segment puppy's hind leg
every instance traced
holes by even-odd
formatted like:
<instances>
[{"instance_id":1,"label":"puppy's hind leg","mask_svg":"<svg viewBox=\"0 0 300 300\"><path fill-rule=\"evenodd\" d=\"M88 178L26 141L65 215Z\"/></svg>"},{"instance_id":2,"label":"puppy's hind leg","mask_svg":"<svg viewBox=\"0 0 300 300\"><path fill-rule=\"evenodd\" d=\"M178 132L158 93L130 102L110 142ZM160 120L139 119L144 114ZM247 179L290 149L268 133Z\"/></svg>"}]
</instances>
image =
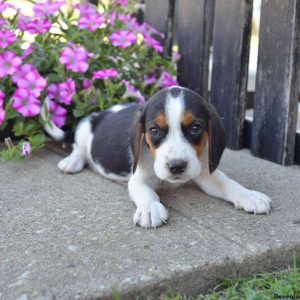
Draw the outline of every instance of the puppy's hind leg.
<instances>
[{"instance_id":1,"label":"puppy's hind leg","mask_svg":"<svg viewBox=\"0 0 300 300\"><path fill-rule=\"evenodd\" d=\"M73 145L73 150L71 154L67 157L61 160L57 165L60 170L65 173L77 173L81 171L88 162L88 149L91 142L92 137L91 126L89 118L86 118L81 121L78 126L75 133L75 141Z\"/></svg>"}]
</instances>

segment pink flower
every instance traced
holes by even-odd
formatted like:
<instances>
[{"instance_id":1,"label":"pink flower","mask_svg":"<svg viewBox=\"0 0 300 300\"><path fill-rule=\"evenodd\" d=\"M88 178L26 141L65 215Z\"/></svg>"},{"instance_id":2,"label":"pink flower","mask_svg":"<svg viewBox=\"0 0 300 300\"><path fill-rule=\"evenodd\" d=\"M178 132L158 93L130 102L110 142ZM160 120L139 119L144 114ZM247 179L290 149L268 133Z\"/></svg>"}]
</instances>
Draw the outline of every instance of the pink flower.
<instances>
[{"instance_id":1,"label":"pink flower","mask_svg":"<svg viewBox=\"0 0 300 300\"><path fill-rule=\"evenodd\" d=\"M35 67L31 64L25 64L21 66L20 66L15 73L14 73L12 77L12 81L16 84L17 84L18 80L23 79L28 73L32 72L38 75L39 74Z\"/></svg>"},{"instance_id":2,"label":"pink flower","mask_svg":"<svg viewBox=\"0 0 300 300\"><path fill-rule=\"evenodd\" d=\"M128 5L128 0L118 0L117 3L118 4L126 6Z\"/></svg>"},{"instance_id":3,"label":"pink flower","mask_svg":"<svg viewBox=\"0 0 300 300\"><path fill-rule=\"evenodd\" d=\"M148 32L148 34L153 34L159 36L163 39L165 38L165 35L154 27L145 22L143 24Z\"/></svg>"},{"instance_id":4,"label":"pink flower","mask_svg":"<svg viewBox=\"0 0 300 300\"><path fill-rule=\"evenodd\" d=\"M61 6L65 4L65 1L51 2L53 1L44 1L46 2L35 3L33 9L36 17L41 18L49 17L53 15L60 10Z\"/></svg>"},{"instance_id":5,"label":"pink flower","mask_svg":"<svg viewBox=\"0 0 300 300\"><path fill-rule=\"evenodd\" d=\"M3 28L1 27L5 28L9 28L10 25L8 21L7 23L7 20L3 19L0 18L0 28Z\"/></svg>"},{"instance_id":6,"label":"pink flower","mask_svg":"<svg viewBox=\"0 0 300 300\"><path fill-rule=\"evenodd\" d=\"M109 17L109 24L112 26L116 25L115 24L115 22L117 18L117 12L114 10L113 9Z\"/></svg>"},{"instance_id":7,"label":"pink flower","mask_svg":"<svg viewBox=\"0 0 300 300\"><path fill-rule=\"evenodd\" d=\"M121 30L112 34L109 38L113 45L114 46L122 48L126 48L136 43L136 38L137 40L136 34L132 32L123 30Z\"/></svg>"},{"instance_id":8,"label":"pink flower","mask_svg":"<svg viewBox=\"0 0 300 300\"><path fill-rule=\"evenodd\" d=\"M4 102L5 93L1 90L0 91L0 106L3 106Z\"/></svg>"},{"instance_id":9,"label":"pink flower","mask_svg":"<svg viewBox=\"0 0 300 300\"><path fill-rule=\"evenodd\" d=\"M94 5L87 3L89 4L79 4L73 5L73 7L78 9L79 10L81 15L88 15L92 14L97 13L96 7Z\"/></svg>"},{"instance_id":10,"label":"pink flower","mask_svg":"<svg viewBox=\"0 0 300 300\"><path fill-rule=\"evenodd\" d=\"M106 22L105 17L100 15L97 10L95 6L90 4L77 4L72 7L79 9L80 13L80 19L79 17L78 27L81 29L87 29L92 32L99 28L99 27Z\"/></svg>"},{"instance_id":11,"label":"pink flower","mask_svg":"<svg viewBox=\"0 0 300 300\"><path fill-rule=\"evenodd\" d=\"M33 52L33 47L31 44L23 53L21 57L23 61L24 60Z\"/></svg>"},{"instance_id":12,"label":"pink flower","mask_svg":"<svg viewBox=\"0 0 300 300\"><path fill-rule=\"evenodd\" d=\"M173 51L172 54L172 61L173 63L177 63L181 58L181 56L179 52L175 51Z\"/></svg>"},{"instance_id":13,"label":"pink flower","mask_svg":"<svg viewBox=\"0 0 300 300\"><path fill-rule=\"evenodd\" d=\"M24 142L22 145L22 156L27 157L30 155L31 151L31 144L28 142Z\"/></svg>"},{"instance_id":14,"label":"pink flower","mask_svg":"<svg viewBox=\"0 0 300 300\"><path fill-rule=\"evenodd\" d=\"M19 89L26 89L32 95L35 97L39 97L44 89L46 87L47 83L46 79L39 75L38 71L33 70L28 73L17 81L17 85Z\"/></svg>"},{"instance_id":15,"label":"pink flower","mask_svg":"<svg viewBox=\"0 0 300 300\"><path fill-rule=\"evenodd\" d=\"M118 14L118 19L124 23L125 24L127 24L127 22L131 21L133 17L131 15L127 14Z\"/></svg>"},{"instance_id":16,"label":"pink flower","mask_svg":"<svg viewBox=\"0 0 300 300\"><path fill-rule=\"evenodd\" d=\"M49 105L49 112L51 116L51 120L56 126L60 128L65 125L67 114L67 110L58 104L52 101L48 101Z\"/></svg>"},{"instance_id":17,"label":"pink flower","mask_svg":"<svg viewBox=\"0 0 300 300\"><path fill-rule=\"evenodd\" d=\"M136 18L128 14L119 14L118 17L119 20L124 23L129 30L136 32L136 33L141 31L142 25L139 24Z\"/></svg>"},{"instance_id":18,"label":"pink flower","mask_svg":"<svg viewBox=\"0 0 300 300\"><path fill-rule=\"evenodd\" d=\"M158 85L163 88L169 87L172 86L177 86L178 84L177 80L169 73L165 71L164 71L161 76L159 80L158 81Z\"/></svg>"},{"instance_id":19,"label":"pink flower","mask_svg":"<svg viewBox=\"0 0 300 300\"><path fill-rule=\"evenodd\" d=\"M67 105L70 105L72 102L72 97L75 95L76 91L76 86L74 81L70 78L67 81L59 84L59 96L58 101Z\"/></svg>"},{"instance_id":20,"label":"pink flower","mask_svg":"<svg viewBox=\"0 0 300 300\"><path fill-rule=\"evenodd\" d=\"M99 13L95 12L95 13L83 15L82 16L81 15L78 23L78 27L81 29L86 29L92 32L98 29L101 25L105 23L105 17L100 15Z\"/></svg>"},{"instance_id":21,"label":"pink flower","mask_svg":"<svg viewBox=\"0 0 300 300\"><path fill-rule=\"evenodd\" d=\"M12 44L16 42L17 38L15 34L9 30L0 30L0 48L5 48Z\"/></svg>"},{"instance_id":22,"label":"pink flower","mask_svg":"<svg viewBox=\"0 0 300 300\"><path fill-rule=\"evenodd\" d=\"M5 114L4 106L3 108L4 104L4 101L5 93L0 90L0 125L4 122L6 113Z\"/></svg>"},{"instance_id":23,"label":"pink flower","mask_svg":"<svg viewBox=\"0 0 300 300\"><path fill-rule=\"evenodd\" d=\"M123 98L125 99L133 97L138 99L140 104L144 104L145 102L144 96L142 95L140 91L135 88L129 81L125 80L123 80L124 85L125 83L126 90L122 97Z\"/></svg>"},{"instance_id":24,"label":"pink flower","mask_svg":"<svg viewBox=\"0 0 300 300\"><path fill-rule=\"evenodd\" d=\"M152 48L156 50L156 52L161 53L163 52L163 48L160 42L156 40L152 37L150 35L146 34L144 37L145 43Z\"/></svg>"},{"instance_id":25,"label":"pink flower","mask_svg":"<svg viewBox=\"0 0 300 300\"><path fill-rule=\"evenodd\" d=\"M28 16L26 16L20 13L18 20L17 27L22 31L26 31L27 29L28 23L29 25L32 20L33 19Z\"/></svg>"},{"instance_id":26,"label":"pink flower","mask_svg":"<svg viewBox=\"0 0 300 300\"><path fill-rule=\"evenodd\" d=\"M162 39L165 37L164 34L159 31L145 22L141 24L140 25L136 18L130 15L126 14L119 14L118 17L118 19L124 23L127 27L129 29L135 32L138 32L144 35L145 36L150 36L154 34L162 38Z\"/></svg>"},{"instance_id":27,"label":"pink flower","mask_svg":"<svg viewBox=\"0 0 300 300\"><path fill-rule=\"evenodd\" d=\"M49 99L58 99L59 97L59 84L53 83L48 86L48 93L47 95Z\"/></svg>"},{"instance_id":28,"label":"pink flower","mask_svg":"<svg viewBox=\"0 0 300 300\"><path fill-rule=\"evenodd\" d=\"M1 0L0 3L0 13L4 12L7 8L13 8L13 6L5 1Z\"/></svg>"},{"instance_id":29,"label":"pink flower","mask_svg":"<svg viewBox=\"0 0 300 300\"><path fill-rule=\"evenodd\" d=\"M22 62L20 57L19 57L12 51L6 51L0 54L0 78L2 78L8 75L12 75L13 73L17 71Z\"/></svg>"},{"instance_id":30,"label":"pink flower","mask_svg":"<svg viewBox=\"0 0 300 300\"><path fill-rule=\"evenodd\" d=\"M0 124L1 126L4 121L6 116L6 113L3 107L4 106L0 106Z\"/></svg>"},{"instance_id":31,"label":"pink flower","mask_svg":"<svg viewBox=\"0 0 300 300\"><path fill-rule=\"evenodd\" d=\"M39 114L41 109L39 100L32 95L29 90L25 89L17 89L12 97L13 101L13 105L12 105L14 109L25 117L30 117L35 116Z\"/></svg>"},{"instance_id":32,"label":"pink flower","mask_svg":"<svg viewBox=\"0 0 300 300\"><path fill-rule=\"evenodd\" d=\"M146 86L151 85L155 83L156 83L157 79L157 78L156 74L151 74L149 75L145 75L144 77L144 81L143 85Z\"/></svg>"},{"instance_id":33,"label":"pink flower","mask_svg":"<svg viewBox=\"0 0 300 300\"><path fill-rule=\"evenodd\" d=\"M116 69L104 69L100 70L93 72L93 80L97 79L101 79L106 80L110 78L113 78L119 76L119 74Z\"/></svg>"},{"instance_id":34,"label":"pink flower","mask_svg":"<svg viewBox=\"0 0 300 300\"><path fill-rule=\"evenodd\" d=\"M93 82L94 81L85 79L83 82L83 86L84 90L88 90L92 87L93 83Z\"/></svg>"},{"instance_id":35,"label":"pink flower","mask_svg":"<svg viewBox=\"0 0 300 300\"><path fill-rule=\"evenodd\" d=\"M43 34L49 31L52 26L52 23L47 19L33 19L29 17L22 15L20 15L18 23L18 28L22 31L27 31L32 34Z\"/></svg>"},{"instance_id":36,"label":"pink flower","mask_svg":"<svg viewBox=\"0 0 300 300\"><path fill-rule=\"evenodd\" d=\"M93 56L92 55L92 54L86 51L84 47L80 46L76 47L78 46L73 45L71 49L71 47L66 48L62 50L60 58L60 62L65 65L66 65L66 69L71 70L74 72L78 73L82 73L86 72L89 66L88 63L88 59Z\"/></svg>"},{"instance_id":37,"label":"pink flower","mask_svg":"<svg viewBox=\"0 0 300 300\"><path fill-rule=\"evenodd\" d=\"M76 91L76 87L75 82L71 79L70 78L65 82L59 83L53 83L48 86L48 99L56 99L61 103L65 103L63 104L70 105L72 102L72 98L74 95Z\"/></svg>"},{"instance_id":38,"label":"pink flower","mask_svg":"<svg viewBox=\"0 0 300 300\"><path fill-rule=\"evenodd\" d=\"M33 20L31 18L20 13L18 20L17 27L22 31L26 31L27 29L28 24Z\"/></svg>"},{"instance_id":39,"label":"pink flower","mask_svg":"<svg viewBox=\"0 0 300 300\"><path fill-rule=\"evenodd\" d=\"M52 26L52 23L47 19L34 19L27 27L27 31L32 34L43 34L49 31Z\"/></svg>"}]
</instances>

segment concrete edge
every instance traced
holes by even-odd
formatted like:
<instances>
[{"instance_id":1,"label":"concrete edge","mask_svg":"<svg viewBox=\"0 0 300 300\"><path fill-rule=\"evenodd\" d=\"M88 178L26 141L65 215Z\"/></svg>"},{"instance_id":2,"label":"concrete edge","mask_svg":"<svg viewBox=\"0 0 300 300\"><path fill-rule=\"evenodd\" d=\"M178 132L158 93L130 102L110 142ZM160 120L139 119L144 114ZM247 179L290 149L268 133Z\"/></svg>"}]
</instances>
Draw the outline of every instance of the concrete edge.
<instances>
[{"instance_id":1,"label":"concrete edge","mask_svg":"<svg viewBox=\"0 0 300 300\"><path fill-rule=\"evenodd\" d=\"M162 280L158 279L150 282L145 285L136 284L127 289L121 291L117 291L122 300L143 299L157 299L169 293L174 294L181 293L190 296L197 296L201 294L207 294L226 278L233 278L246 277L285 269L292 265L293 251L300 252L300 243L295 245L273 249L254 255L253 254L245 257L241 260L236 261L229 259L220 264L208 265L210 264L187 271L170 273L170 277ZM111 287L111 291L106 293L101 296L91 295L86 295L83 299L94 300L113 299L112 294L113 287ZM297 258L297 264L300 265L300 255Z\"/></svg>"}]
</instances>

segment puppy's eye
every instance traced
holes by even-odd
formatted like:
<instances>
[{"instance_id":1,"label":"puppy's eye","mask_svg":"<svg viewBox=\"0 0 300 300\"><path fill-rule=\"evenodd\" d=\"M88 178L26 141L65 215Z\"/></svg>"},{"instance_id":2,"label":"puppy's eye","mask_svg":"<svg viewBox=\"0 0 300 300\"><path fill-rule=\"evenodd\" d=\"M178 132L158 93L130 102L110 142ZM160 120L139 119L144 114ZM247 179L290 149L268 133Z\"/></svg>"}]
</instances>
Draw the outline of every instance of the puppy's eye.
<instances>
[{"instance_id":1,"label":"puppy's eye","mask_svg":"<svg viewBox=\"0 0 300 300\"><path fill-rule=\"evenodd\" d=\"M202 129L201 125L199 124L193 124L190 129L190 131L191 135L196 136L194 135L199 135L201 133Z\"/></svg>"},{"instance_id":2,"label":"puppy's eye","mask_svg":"<svg viewBox=\"0 0 300 300\"><path fill-rule=\"evenodd\" d=\"M150 129L151 135L155 138L160 137L161 133L161 131L156 127L151 127Z\"/></svg>"}]
</instances>

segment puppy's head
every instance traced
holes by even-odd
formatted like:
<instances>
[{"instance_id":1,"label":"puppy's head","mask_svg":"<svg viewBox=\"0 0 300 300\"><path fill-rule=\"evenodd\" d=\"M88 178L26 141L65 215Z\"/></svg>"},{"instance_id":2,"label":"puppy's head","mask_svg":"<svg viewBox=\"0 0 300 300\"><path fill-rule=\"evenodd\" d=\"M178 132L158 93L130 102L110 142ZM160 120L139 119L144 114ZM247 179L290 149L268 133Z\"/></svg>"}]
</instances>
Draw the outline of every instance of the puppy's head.
<instances>
[{"instance_id":1,"label":"puppy's head","mask_svg":"<svg viewBox=\"0 0 300 300\"><path fill-rule=\"evenodd\" d=\"M182 183L198 176L203 168L208 168L211 174L217 167L226 144L225 131L220 119L214 108L197 94L186 88L176 87L172 87L160 91L150 98L143 109L138 111L134 125L132 129L132 136L131 141L134 157L133 172L135 172L138 162L140 154L142 141L144 139L154 159L154 170L158 178L174 183Z\"/></svg>"}]
</instances>

